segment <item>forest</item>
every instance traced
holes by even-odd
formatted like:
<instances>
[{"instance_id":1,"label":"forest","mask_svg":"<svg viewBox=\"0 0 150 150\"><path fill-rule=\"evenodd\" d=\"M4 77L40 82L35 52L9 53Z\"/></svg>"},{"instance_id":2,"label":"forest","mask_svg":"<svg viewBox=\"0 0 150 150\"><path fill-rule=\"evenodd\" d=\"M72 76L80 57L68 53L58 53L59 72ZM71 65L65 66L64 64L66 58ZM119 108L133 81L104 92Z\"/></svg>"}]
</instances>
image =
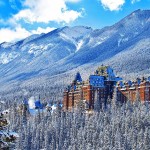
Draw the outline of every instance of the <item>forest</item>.
<instances>
[{"instance_id":1,"label":"forest","mask_svg":"<svg viewBox=\"0 0 150 150\"><path fill-rule=\"evenodd\" d=\"M106 107L102 105L101 109L96 108L92 113L87 113L81 106L79 110L65 111L58 109L53 112L40 112L36 115L33 116L28 114L22 115L18 113L18 109L17 103L11 103L7 102L2 108L1 104L1 111L9 107L10 111L8 118L10 123L8 127L7 126L7 131L11 130L17 132L19 136L16 141L12 149L21 150L107 150L111 149L116 150L150 150L150 105L148 102L142 103L138 98L133 104L129 99L125 104L120 104L116 99L115 92L112 101Z\"/></svg>"}]
</instances>

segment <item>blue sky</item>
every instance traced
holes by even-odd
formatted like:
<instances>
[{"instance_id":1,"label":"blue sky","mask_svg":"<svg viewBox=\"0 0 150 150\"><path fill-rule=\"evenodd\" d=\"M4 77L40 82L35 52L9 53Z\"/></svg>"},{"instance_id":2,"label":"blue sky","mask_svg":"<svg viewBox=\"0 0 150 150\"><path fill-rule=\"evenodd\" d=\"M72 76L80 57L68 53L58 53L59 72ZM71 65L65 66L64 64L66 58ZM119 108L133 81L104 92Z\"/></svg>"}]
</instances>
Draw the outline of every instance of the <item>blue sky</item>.
<instances>
[{"instance_id":1,"label":"blue sky","mask_svg":"<svg viewBox=\"0 0 150 150\"><path fill-rule=\"evenodd\" d=\"M76 26L78 25L89 26L95 29L100 28L111 25L115 23L132 12L138 9L150 9L150 0L0 0L0 43L5 41L9 42L19 40L31 35L34 34L46 33L56 28L67 26Z\"/></svg>"}]
</instances>

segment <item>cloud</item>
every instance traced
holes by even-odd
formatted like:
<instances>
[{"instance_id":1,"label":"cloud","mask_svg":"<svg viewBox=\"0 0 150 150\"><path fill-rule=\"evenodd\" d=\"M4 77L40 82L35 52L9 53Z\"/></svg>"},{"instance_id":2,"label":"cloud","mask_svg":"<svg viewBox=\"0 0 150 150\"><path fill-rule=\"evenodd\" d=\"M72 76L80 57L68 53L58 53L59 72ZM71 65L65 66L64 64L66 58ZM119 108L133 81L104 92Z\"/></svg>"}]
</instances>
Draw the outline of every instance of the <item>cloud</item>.
<instances>
[{"instance_id":1,"label":"cloud","mask_svg":"<svg viewBox=\"0 0 150 150\"><path fill-rule=\"evenodd\" d=\"M38 27L37 30L32 30L31 33L34 34L38 34L51 32L53 30L57 28L49 28L51 27L44 28Z\"/></svg>"},{"instance_id":2,"label":"cloud","mask_svg":"<svg viewBox=\"0 0 150 150\"><path fill-rule=\"evenodd\" d=\"M25 29L20 27L16 27L15 29L5 28L0 29L0 43L5 42L13 42L24 38L30 35L31 35L31 33Z\"/></svg>"},{"instance_id":3,"label":"cloud","mask_svg":"<svg viewBox=\"0 0 150 150\"><path fill-rule=\"evenodd\" d=\"M102 5L105 9L109 9L111 11L116 11L120 10L123 5L124 5L125 1L126 0L100 0Z\"/></svg>"},{"instance_id":4,"label":"cloud","mask_svg":"<svg viewBox=\"0 0 150 150\"><path fill-rule=\"evenodd\" d=\"M25 9L23 9L17 13L14 17L15 20L18 21L22 19L23 20L29 23L35 23L33 22L42 23L48 23L52 21L54 21L58 23L62 22L69 23L75 20L80 17L82 17L82 10L78 11L68 9L66 3L67 2L77 2L80 0L54 0L56 1L48 0L25 0L23 4L25 7Z\"/></svg>"},{"instance_id":5,"label":"cloud","mask_svg":"<svg viewBox=\"0 0 150 150\"><path fill-rule=\"evenodd\" d=\"M133 4L137 2L140 2L142 0L131 0L132 5Z\"/></svg>"},{"instance_id":6,"label":"cloud","mask_svg":"<svg viewBox=\"0 0 150 150\"><path fill-rule=\"evenodd\" d=\"M0 29L0 43L5 42L14 42L25 38L33 34L36 34L47 33L55 29L56 28L49 28L51 27L43 28L39 27L35 30L28 31L24 28L23 28L20 26L16 27L15 29L5 28Z\"/></svg>"},{"instance_id":7,"label":"cloud","mask_svg":"<svg viewBox=\"0 0 150 150\"><path fill-rule=\"evenodd\" d=\"M84 15L85 10L82 8L78 11L70 9L67 7L67 3L76 3L82 0L34 0L20 0L21 8L22 8L18 13L14 15L10 18L6 20L0 19L0 24L6 27L0 28L0 43L3 42L12 42L20 40L25 38L33 34L37 34L46 33L51 31L55 29L56 28L52 28L48 27L44 28L39 27L36 29L34 29L34 23L46 23L55 22L60 23L67 24L75 20L83 15ZM17 0L8 0L10 5L13 9L18 9L16 5ZM26 28L21 26L24 25L24 22L29 24L32 25L34 30L28 31ZM3 4L3 0L0 0L0 4Z\"/></svg>"},{"instance_id":8,"label":"cloud","mask_svg":"<svg viewBox=\"0 0 150 150\"><path fill-rule=\"evenodd\" d=\"M10 3L11 8L16 9L17 9L16 5L16 1L14 0L9 0L9 5Z\"/></svg>"}]
</instances>

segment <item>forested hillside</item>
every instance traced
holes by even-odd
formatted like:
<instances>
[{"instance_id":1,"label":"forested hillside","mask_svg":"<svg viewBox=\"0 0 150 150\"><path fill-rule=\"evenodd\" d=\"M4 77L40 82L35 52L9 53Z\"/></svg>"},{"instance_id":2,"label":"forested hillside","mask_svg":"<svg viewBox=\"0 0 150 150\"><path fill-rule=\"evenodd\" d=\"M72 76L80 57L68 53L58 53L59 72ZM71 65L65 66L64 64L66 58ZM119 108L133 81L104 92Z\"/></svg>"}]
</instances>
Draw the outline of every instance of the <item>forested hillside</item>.
<instances>
[{"instance_id":1,"label":"forested hillside","mask_svg":"<svg viewBox=\"0 0 150 150\"><path fill-rule=\"evenodd\" d=\"M150 122L150 105L147 103L141 104L138 99L133 105L129 101L121 106L120 104L115 102L115 98L110 105L107 105L107 109L103 108L103 109L89 114L82 110L71 112L64 112L57 109L54 113L46 112L40 113L34 116L23 116L18 113L15 105L11 105L11 109L10 120L11 123L9 128L14 130L19 133L19 138L16 144L16 149L25 150L41 150L39 149L46 150L72 150L98 150L100 149L105 150L112 149L117 150L115 149L130 150L135 149L150 150L150 134L149 130Z\"/></svg>"}]
</instances>

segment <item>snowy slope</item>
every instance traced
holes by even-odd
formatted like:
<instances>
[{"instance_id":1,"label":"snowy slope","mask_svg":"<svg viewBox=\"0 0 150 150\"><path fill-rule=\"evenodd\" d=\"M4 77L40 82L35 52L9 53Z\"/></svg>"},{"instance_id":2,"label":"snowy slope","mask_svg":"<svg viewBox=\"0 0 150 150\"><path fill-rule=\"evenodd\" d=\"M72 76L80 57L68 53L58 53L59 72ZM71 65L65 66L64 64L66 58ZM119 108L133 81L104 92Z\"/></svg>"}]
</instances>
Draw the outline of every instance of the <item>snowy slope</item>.
<instances>
[{"instance_id":1,"label":"snowy slope","mask_svg":"<svg viewBox=\"0 0 150 150\"><path fill-rule=\"evenodd\" d=\"M0 83L24 82L26 80L36 78L40 78L47 76L51 76L63 73L67 71L69 74L69 71L78 67L82 68L82 71L86 67L92 68L94 63L95 66L99 65L103 63L111 65L115 68L121 73L132 73L140 71L150 74L149 70L150 62L149 57L150 59L150 10L137 10L117 23L112 26L101 29L94 30L89 27L80 26L72 27L67 27L56 29L46 34L37 35L33 35L23 40L19 41L15 43L4 43L0 44L0 76L4 78L0 78Z\"/></svg>"},{"instance_id":2,"label":"snowy slope","mask_svg":"<svg viewBox=\"0 0 150 150\"><path fill-rule=\"evenodd\" d=\"M77 50L77 47L79 40L88 34L92 31L92 29L87 27L76 27L68 28L70 27L65 27L61 29L57 29L47 34L35 35L29 37L24 40L20 41L9 46L9 44L1 44L0 51L0 67L1 71L0 74L2 77L4 73L6 77L6 80L19 79L24 79L28 78L37 74L42 70L48 68L57 62L73 53Z\"/></svg>"},{"instance_id":3,"label":"snowy slope","mask_svg":"<svg viewBox=\"0 0 150 150\"><path fill-rule=\"evenodd\" d=\"M150 16L150 11L143 11L137 10L139 11L134 12L130 15L122 20L118 23L110 27L105 28L101 30L94 30L86 40L86 43L84 47L82 47L78 54L75 56L75 60L74 61L78 60L78 61L82 60L81 64L86 63L92 60L99 58L99 62L114 55L126 49L137 42L144 38L149 38ZM71 61L72 63L72 58Z\"/></svg>"}]
</instances>

